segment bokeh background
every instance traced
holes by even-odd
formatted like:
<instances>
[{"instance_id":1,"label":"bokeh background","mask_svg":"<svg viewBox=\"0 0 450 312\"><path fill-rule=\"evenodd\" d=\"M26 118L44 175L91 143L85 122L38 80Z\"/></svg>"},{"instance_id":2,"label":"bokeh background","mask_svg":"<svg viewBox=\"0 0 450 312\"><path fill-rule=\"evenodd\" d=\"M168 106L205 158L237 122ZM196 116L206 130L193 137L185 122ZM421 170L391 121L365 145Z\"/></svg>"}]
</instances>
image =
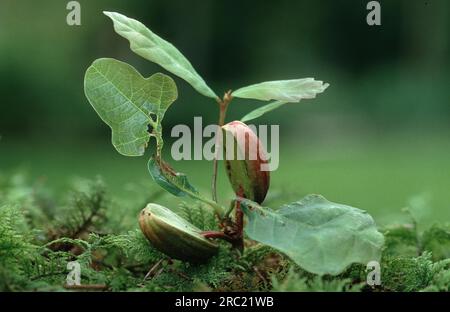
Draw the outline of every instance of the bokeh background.
<instances>
[{"instance_id":1,"label":"bokeh background","mask_svg":"<svg viewBox=\"0 0 450 312\"><path fill-rule=\"evenodd\" d=\"M414 0L380 1L382 9L382 26L370 28L366 23L366 1L305 0L287 1L186 1L152 0L146 1L80 0L82 26L67 26L67 1L0 0L0 175L7 176L23 171L30 179L50 186L56 195L64 193L70 180L77 177L89 178L101 175L117 197L132 196L132 183L141 183L149 188L155 188L146 170L146 157L128 158L119 155L111 145L109 128L101 122L83 95L83 73L96 57L111 57L131 63L145 76L164 70L132 53L126 40L114 33L111 20L102 14L103 10L116 11L139 20L180 49L217 94L261 81L310 77L329 82L332 86L316 99L287 105L257 121L263 123L279 124L282 139L279 169L273 173L269 200L283 202L298 199L309 193L319 193L331 200L349 204L369 211L380 224L398 222L406 218L403 208L416 209L426 223L450 220L450 1L444 0ZM206 122L216 122L218 112L216 103L201 96L182 80L176 78L180 96L168 112L163 124L167 133L175 123L193 124L193 116L203 116ZM171 164L189 175L193 183L208 191L211 164L203 161L185 161ZM228 120L238 119L263 103L236 99L230 107ZM219 187L221 200L225 201L231 193L222 169Z\"/></svg>"}]
</instances>

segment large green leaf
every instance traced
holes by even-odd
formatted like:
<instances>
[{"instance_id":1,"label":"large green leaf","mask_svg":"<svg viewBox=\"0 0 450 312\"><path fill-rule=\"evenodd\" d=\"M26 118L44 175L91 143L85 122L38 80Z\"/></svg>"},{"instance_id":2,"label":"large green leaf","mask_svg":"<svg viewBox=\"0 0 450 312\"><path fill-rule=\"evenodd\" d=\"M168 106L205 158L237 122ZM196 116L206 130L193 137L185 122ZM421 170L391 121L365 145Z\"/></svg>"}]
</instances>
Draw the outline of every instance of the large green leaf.
<instances>
[{"instance_id":1,"label":"large green leaf","mask_svg":"<svg viewBox=\"0 0 450 312\"><path fill-rule=\"evenodd\" d=\"M305 270L319 275L330 274L335 275L341 273L349 264L358 263L366 264L372 260L379 261L384 240L383 235L378 231L373 219L368 213L362 210L348 206L331 202L319 195L308 195L302 200L286 205L275 211L243 202L242 204L244 212L248 218L248 224L245 229L247 235L252 239L275 248L287 255Z\"/></svg>"},{"instance_id":2,"label":"large green leaf","mask_svg":"<svg viewBox=\"0 0 450 312\"><path fill-rule=\"evenodd\" d=\"M246 122L260 117L266 113L267 113L289 102L281 101L275 101L260 107L254 110L247 114L243 117L241 119L242 122Z\"/></svg>"},{"instance_id":3,"label":"large green leaf","mask_svg":"<svg viewBox=\"0 0 450 312\"><path fill-rule=\"evenodd\" d=\"M207 85L201 76L195 70L191 64L181 52L177 48L154 33L139 21L127 17L121 14L113 12L104 12L104 14L111 18L114 24L115 31L130 42L130 47L132 51L146 59L158 64L170 72L185 80L193 86L200 94L213 98L217 98L217 96Z\"/></svg>"},{"instance_id":4,"label":"large green leaf","mask_svg":"<svg viewBox=\"0 0 450 312\"><path fill-rule=\"evenodd\" d=\"M315 98L316 94L323 92L329 85L321 81L317 81L312 78L306 78L304 79L284 80L276 81L272 81L256 84L241 88L233 92L231 96L235 97L262 100L266 101L273 100L288 102L298 102L302 99L310 99Z\"/></svg>"},{"instance_id":5,"label":"large green leaf","mask_svg":"<svg viewBox=\"0 0 450 312\"><path fill-rule=\"evenodd\" d=\"M138 156L143 155L151 136L156 138L158 146L162 146L161 131L161 121L167 108L177 99L177 89L173 79L166 75L159 73L155 74L148 78L142 77L132 66L114 59L103 58L95 61L86 71L84 83L85 93L89 101L100 117L112 130L112 143L119 153L128 156ZM147 132L149 124L152 129L152 133Z\"/></svg>"},{"instance_id":6,"label":"large green leaf","mask_svg":"<svg viewBox=\"0 0 450 312\"><path fill-rule=\"evenodd\" d=\"M223 213L223 208L219 205L213 201L206 198L198 192L196 188L190 184L186 175L182 173L177 172L171 168L168 164L161 159L153 157L148 160L148 170L154 181L164 189L170 193L176 196L181 197L187 196L197 200L199 200L209 205L219 214Z\"/></svg>"}]
</instances>

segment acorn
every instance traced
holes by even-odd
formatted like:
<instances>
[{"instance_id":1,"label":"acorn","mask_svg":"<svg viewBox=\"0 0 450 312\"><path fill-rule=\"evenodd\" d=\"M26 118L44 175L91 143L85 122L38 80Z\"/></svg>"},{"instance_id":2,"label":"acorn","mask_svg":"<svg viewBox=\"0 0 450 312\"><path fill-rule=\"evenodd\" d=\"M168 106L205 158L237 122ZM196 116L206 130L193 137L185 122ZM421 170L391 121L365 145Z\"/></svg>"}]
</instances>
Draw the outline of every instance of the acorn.
<instances>
[{"instance_id":1,"label":"acorn","mask_svg":"<svg viewBox=\"0 0 450 312\"><path fill-rule=\"evenodd\" d=\"M172 258L194 263L204 262L216 254L218 251L219 246L203 236L202 231L169 209L158 204L150 203L141 211L139 218L139 224L143 233L150 242L152 246Z\"/></svg>"},{"instance_id":2,"label":"acorn","mask_svg":"<svg viewBox=\"0 0 450 312\"><path fill-rule=\"evenodd\" d=\"M234 121L222 126L224 137L225 164L228 177L232 187L237 196L246 198L261 204L264 200L268 191L270 183L270 173L268 170L268 159L266 151L262 143L256 134L245 124L239 121Z\"/></svg>"}]
</instances>

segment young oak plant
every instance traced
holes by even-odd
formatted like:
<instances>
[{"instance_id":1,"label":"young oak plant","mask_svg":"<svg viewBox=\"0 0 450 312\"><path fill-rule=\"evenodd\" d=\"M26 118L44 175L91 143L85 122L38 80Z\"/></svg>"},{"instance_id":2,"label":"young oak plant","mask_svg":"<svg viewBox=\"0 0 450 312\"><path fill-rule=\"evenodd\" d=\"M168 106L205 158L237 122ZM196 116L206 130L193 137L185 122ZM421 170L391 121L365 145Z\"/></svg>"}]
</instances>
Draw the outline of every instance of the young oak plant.
<instances>
[{"instance_id":1,"label":"young oak plant","mask_svg":"<svg viewBox=\"0 0 450 312\"><path fill-rule=\"evenodd\" d=\"M112 21L116 32L129 41L131 50L142 57L161 66L167 71L185 80L198 92L219 104L218 126L228 139L233 140L235 150L246 157L225 161L227 174L236 196L227 210L218 203L216 193L218 157L214 160L211 186L212 194L211 199L198 191L188 180L187 176L174 170L162 157L163 142L162 135L162 121L167 110L177 98L177 88L173 79L166 74L158 73L146 78L129 64L110 58L96 59L86 71L84 83L85 94L93 108L112 131L112 144L120 154L127 156L142 156L151 140L155 142L155 152L148 162L148 170L154 181L168 192L179 197L188 197L205 203L215 211L220 231L203 231L197 228L167 208L154 203L149 204L140 212L139 223L142 231L153 246L171 257L190 262L202 262L214 255L218 249L216 238L228 241L235 248L243 250L244 231L249 238L272 247L285 254L307 271L317 274L338 274L353 262L365 264L374 260L379 260L384 239L371 216L363 210L329 201L319 195L309 195L299 201L274 209L261 206L268 191L270 178L269 171L261 170L261 166L267 163L264 147L258 138L244 122L257 118L285 104L313 98L327 88L328 84L309 78L263 82L227 92L220 98L206 83L183 54L170 43L164 40L138 21L115 12L104 12ZM233 98L252 99L270 102L244 116L241 120L225 124L226 112ZM253 158L248 157L248 147L256 143L257 156ZM238 139L239 135L246 137L244 143ZM216 143L216 157L220 149ZM248 220L244 227L244 217Z\"/></svg>"}]
</instances>

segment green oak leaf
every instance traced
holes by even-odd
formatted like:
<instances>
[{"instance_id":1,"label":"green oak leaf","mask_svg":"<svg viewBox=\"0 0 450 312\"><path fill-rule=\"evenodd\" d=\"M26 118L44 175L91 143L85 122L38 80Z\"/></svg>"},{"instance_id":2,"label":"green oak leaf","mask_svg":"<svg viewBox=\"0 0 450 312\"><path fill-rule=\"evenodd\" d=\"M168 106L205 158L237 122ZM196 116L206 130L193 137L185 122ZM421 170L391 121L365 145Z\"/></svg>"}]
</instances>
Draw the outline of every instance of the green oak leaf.
<instances>
[{"instance_id":1,"label":"green oak leaf","mask_svg":"<svg viewBox=\"0 0 450 312\"><path fill-rule=\"evenodd\" d=\"M264 82L241 88L233 92L231 96L241 98L262 100L265 101L274 100L288 102L298 102L302 99L310 99L315 98L316 94L321 93L330 85L310 78L286 80Z\"/></svg>"},{"instance_id":2,"label":"green oak leaf","mask_svg":"<svg viewBox=\"0 0 450 312\"><path fill-rule=\"evenodd\" d=\"M260 107L254 110L247 114L243 117L241 119L242 122L246 122L260 117L265 114L289 102L281 101L275 101Z\"/></svg>"},{"instance_id":3,"label":"green oak leaf","mask_svg":"<svg viewBox=\"0 0 450 312\"><path fill-rule=\"evenodd\" d=\"M371 261L379 261L384 240L383 236L378 230L372 217L365 211L345 205L331 202L319 195L309 195L299 201L286 205L275 211L252 204L243 200L242 205L243 210L248 219L248 223L245 229L246 234L252 239L272 247L284 253L304 269L312 273L322 275L326 274L337 275L352 263L359 263L366 264Z\"/></svg>"},{"instance_id":4,"label":"green oak leaf","mask_svg":"<svg viewBox=\"0 0 450 312\"><path fill-rule=\"evenodd\" d=\"M158 150L162 149L161 122L167 109L177 99L177 88L172 78L161 73L157 73L147 78L142 77L137 70L128 64L114 59L103 58L95 60L86 72L84 82L85 93L90 103L103 121L112 129L112 143L118 152L126 156L142 156L151 136L156 138ZM147 132L149 124L152 128L152 133Z\"/></svg>"},{"instance_id":5,"label":"green oak leaf","mask_svg":"<svg viewBox=\"0 0 450 312\"><path fill-rule=\"evenodd\" d=\"M121 14L113 12L102 12L107 16L111 18L114 24L114 28L117 33L129 41L131 50L142 57L148 60L158 64L168 71L183 79L193 86L195 90L205 96L213 98L217 98L217 96L210 88L199 74L195 70L191 64L183 54L174 46L154 33L143 24L135 19L129 18Z\"/></svg>"},{"instance_id":6,"label":"green oak leaf","mask_svg":"<svg viewBox=\"0 0 450 312\"><path fill-rule=\"evenodd\" d=\"M213 201L208 199L201 195L195 187L190 184L186 175L182 173L177 172L170 167L166 162L161 159L151 157L148 162L148 169L150 174L155 182L165 190L174 195L178 197L182 197L187 196L194 199L204 202L210 206L219 214L223 213L223 208L219 205Z\"/></svg>"}]
</instances>

